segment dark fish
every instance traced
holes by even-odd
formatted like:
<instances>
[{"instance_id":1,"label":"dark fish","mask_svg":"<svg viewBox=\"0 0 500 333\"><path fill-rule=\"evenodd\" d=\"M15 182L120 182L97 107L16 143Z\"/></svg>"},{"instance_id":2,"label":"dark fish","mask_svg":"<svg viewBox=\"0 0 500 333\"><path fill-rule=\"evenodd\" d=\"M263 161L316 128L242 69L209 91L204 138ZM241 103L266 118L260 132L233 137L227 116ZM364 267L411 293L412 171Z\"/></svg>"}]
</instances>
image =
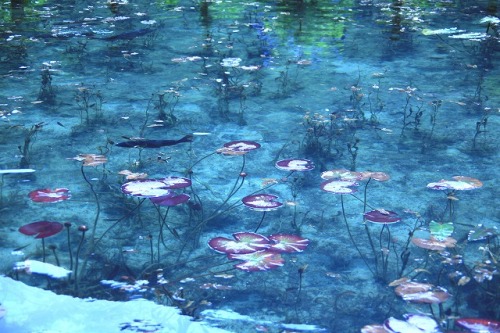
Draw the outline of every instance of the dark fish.
<instances>
[{"instance_id":1,"label":"dark fish","mask_svg":"<svg viewBox=\"0 0 500 333\"><path fill-rule=\"evenodd\" d=\"M144 29L140 29L126 32L120 34L107 37L101 39L110 41L119 40L131 40L137 37L142 36L155 31L155 29L147 28L142 28Z\"/></svg>"},{"instance_id":2,"label":"dark fish","mask_svg":"<svg viewBox=\"0 0 500 333\"><path fill-rule=\"evenodd\" d=\"M178 140L154 140L142 139L130 140L123 142L118 143L115 145L119 147L132 148L136 147L139 148L158 148L166 146L170 146L186 142L193 142L193 135L189 134Z\"/></svg>"}]
</instances>

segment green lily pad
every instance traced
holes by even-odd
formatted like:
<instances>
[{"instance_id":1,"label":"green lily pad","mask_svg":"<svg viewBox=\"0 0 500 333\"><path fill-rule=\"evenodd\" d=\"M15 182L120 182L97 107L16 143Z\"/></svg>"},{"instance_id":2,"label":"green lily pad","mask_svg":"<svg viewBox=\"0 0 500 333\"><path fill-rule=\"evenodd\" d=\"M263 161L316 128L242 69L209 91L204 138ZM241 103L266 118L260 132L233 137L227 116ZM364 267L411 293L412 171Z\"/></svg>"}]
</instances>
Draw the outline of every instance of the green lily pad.
<instances>
[{"instance_id":1,"label":"green lily pad","mask_svg":"<svg viewBox=\"0 0 500 333\"><path fill-rule=\"evenodd\" d=\"M454 227L452 222L442 223L431 221L429 225L431 234L435 239L441 241L445 239L450 236L453 232L454 231Z\"/></svg>"}]
</instances>

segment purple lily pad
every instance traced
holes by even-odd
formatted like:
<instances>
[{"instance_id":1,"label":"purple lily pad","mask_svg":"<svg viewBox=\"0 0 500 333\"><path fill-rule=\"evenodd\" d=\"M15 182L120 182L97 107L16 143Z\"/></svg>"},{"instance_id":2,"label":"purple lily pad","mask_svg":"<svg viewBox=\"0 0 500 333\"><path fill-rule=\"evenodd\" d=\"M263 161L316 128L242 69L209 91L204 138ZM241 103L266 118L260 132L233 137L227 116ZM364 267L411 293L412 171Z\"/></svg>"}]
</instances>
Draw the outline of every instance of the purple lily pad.
<instances>
[{"instance_id":1,"label":"purple lily pad","mask_svg":"<svg viewBox=\"0 0 500 333\"><path fill-rule=\"evenodd\" d=\"M251 195L247 196L242 199L243 204L253 210L260 211L271 211L277 209L284 204L278 201L277 202L278 197L274 195L268 194L257 194L255 195Z\"/></svg>"},{"instance_id":2,"label":"purple lily pad","mask_svg":"<svg viewBox=\"0 0 500 333\"><path fill-rule=\"evenodd\" d=\"M162 206L174 206L182 204L186 202L190 199L190 195L186 194L183 193L178 195L173 194L165 195L167 196L155 197L151 197L150 200L155 204Z\"/></svg>"},{"instance_id":3,"label":"purple lily pad","mask_svg":"<svg viewBox=\"0 0 500 333\"><path fill-rule=\"evenodd\" d=\"M381 209L377 209L365 213L364 216L366 220L370 222L377 223L387 224L399 222L402 219L394 212Z\"/></svg>"},{"instance_id":4,"label":"purple lily pad","mask_svg":"<svg viewBox=\"0 0 500 333\"><path fill-rule=\"evenodd\" d=\"M241 254L250 253L271 247L270 241L268 238L262 235L250 232L238 232L233 234L234 240L222 237L216 237L210 240L208 244L212 249L220 253L233 254Z\"/></svg>"},{"instance_id":5,"label":"purple lily pad","mask_svg":"<svg viewBox=\"0 0 500 333\"><path fill-rule=\"evenodd\" d=\"M315 167L314 163L312 161L305 159L285 159L283 160L277 161L275 165L278 169L286 171L310 171L314 169Z\"/></svg>"},{"instance_id":6,"label":"purple lily pad","mask_svg":"<svg viewBox=\"0 0 500 333\"><path fill-rule=\"evenodd\" d=\"M275 234L268 237L273 243L269 249L270 251L291 253L294 252L301 252L306 249L309 243L309 240L295 235L283 234Z\"/></svg>"},{"instance_id":7,"label":"purple lily pad","mask_svg":"<svg viewBox=\"0 0 500 333\"><path fill-rule=\"evenodd\" d=\"M341 180L332 179L321 183L321 189L324 191L336 194L350 194L358 191L352 187L357 186L359 184L353 181Z\"/></svg>"},{"instance_id":8,"label":"purple lily pad","mask_svg":"<svg viewBox=\"0 0 500 333\"><path fill-rule=\"evenodd\" d=\"M33 222L22 226L18 229L21 233L25 235L32 236L36 235L35 238L45 238L56 234L60 232L64 228L63 224L58 222L42 221L36 221L38 222Z\"/></svg>"},{"instance_id":9,"label":"purple lily pad","mask_svg":"<svg viewBox=\"0 0 500 333\"><path fill-rule=\"evenodd\" d=\"M260 250L249 253L235 254L228 254L229 259L242 260L245 262L238 264L237 263L234 267L238 269L251 272L254 271L264 271L283 266L284 260L279 253L274 252L265 250Z\"/></svg>"}]
</instances>

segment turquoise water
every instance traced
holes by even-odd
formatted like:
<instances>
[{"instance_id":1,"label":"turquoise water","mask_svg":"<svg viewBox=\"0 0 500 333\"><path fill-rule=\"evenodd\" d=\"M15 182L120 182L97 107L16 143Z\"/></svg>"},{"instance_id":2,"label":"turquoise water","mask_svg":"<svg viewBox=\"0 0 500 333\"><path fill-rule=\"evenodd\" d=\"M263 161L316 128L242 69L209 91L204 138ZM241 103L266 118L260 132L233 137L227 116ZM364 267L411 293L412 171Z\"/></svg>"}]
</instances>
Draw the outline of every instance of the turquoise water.
<instances>
[{"instance_id":1,"label":"turquoise water","mask_svg":"<svg viewBox=\"0 0 500 333\"><path fill-rule=\"evenodd\" d=\"M0 32L0 119L0 169L35 169L30 173L4 173L1 179L0 223L1 271L31 284L69 295L121 300L139 296L177 307L197 319L204 309L229 309L265 321L316 325L332 332L359 332L362 327L410 312L428 313L451 329L454 317L474 317L500 320L498 265L500 250L497 238L469 242L466 235L479 224L492 229L499 223L496 182L499 159L497 134L500 92L498 3L494 1L276 1L238 2L168 1L119 3L60 1L2 5ZM302 253L283 254L284 266L260 272L246 272L233 268L234 262L206 245L214 237L232 238L233 232L254 232L263 217L258 233L267 236L277 233L299 235L310 242ZM43 277L12 272L13 263L28 259L43 260L41 242L17 231L24 224L42 220L73 224L44 242L55 246L60 266L70 269L70 250L74 264L82 234L76 227L86 225L89 229L80 245L78 281L48 281ZM177 190L192 196L189 202L168 208L122 193L120 186L127 181L120 170L147 174L147 178L188 177L193 185ZM401 276L445 288L452 296L440 305L416 304L403 301L388 284ZM322 171L341 169L384 172L391 177L388 181L359 180L354 195L328 193L320 189ZM428 238L430 222L452 223L457 246L440 252L416 247L408 238ZM264 214L241 205L241 198L254 193L276 194L284 206ZM193 141L157 148L125 148L114 145L132 138L176 140L195 132ZM425 185L458 176L480 179L482 187L471 190L431 190ZM32 190L69 188L71 199L55 203L36 203L27 196ZM377 209L397 212L402 221L385 227L363 221L363 212ZM146 292L135 295L101 285L100 280L132 282L141 279L151 280ZM262 147L236 157L213 152L235 139L256 142ZM275 168L276 161L291 158L310 159L316 167L310 172L290 172ZM94 166L83 166L78 154L104 154L108 162ZM255 332L255 324L243 323L229 330ZM45 261L56 265L54 253L47 248ZM460 255L464 262L450 264L448 258ZM401 253L410 254L403 268ZM163 216L170 229L160 225Z\"/></svg>"}]
</instances>

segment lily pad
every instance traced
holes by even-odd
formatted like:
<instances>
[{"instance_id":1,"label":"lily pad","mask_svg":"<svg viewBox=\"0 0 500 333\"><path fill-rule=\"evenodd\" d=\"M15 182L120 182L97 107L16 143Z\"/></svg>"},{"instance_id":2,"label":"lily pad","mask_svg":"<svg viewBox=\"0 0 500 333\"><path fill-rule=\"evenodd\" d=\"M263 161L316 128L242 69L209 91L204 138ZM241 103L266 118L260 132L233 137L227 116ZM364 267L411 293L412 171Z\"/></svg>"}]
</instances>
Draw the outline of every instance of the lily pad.
<instances>
[{"instance_id":1,"label":"lily pad","mask_svg":"<svg viewBox=\"0 0 500 333\"><path fill-rule=\"evenodd\" d=\"M286 171L310 171L314 169L315 167L314 163L312 161L305 159L285 159L283 160L277 161L275 165L278 169Z\"/></svg>"},{"instance_id":2,"label":"lily pad","mask_svg":"<svg viewBox=\"0 0 500 333\"><path fill-rule=\"evenodd\" d=\"M208 244L212 249L220 253L233 254L243 254L250 253L261 250L269 248L271 245L270 240L266 237L262 235L256 233L248 232L238 232L233 234L234 240L223 237L216 237L210 240Z\"/></svg>"},{"instance_id":3,"label":"lily pad","mask_svg":"<svg viewBox=\"0 0 500 333\"><path fill-rule=\"evenodd\" d=\"M288 253L297 252L301 252L306 249L309 243L309 240L295 235L283 234L277 234L273 235L270 235L269 238L271 241L276 242L268 249L277 252L284 252Z\"/></svg>"},{"instance_id":4,"label":"lily pad","mask_svg":"<svg viewBox=\"0 0 500 333\"><path fill-rule=\"evenodd\" d=\"M241 270L248 271L264 271L283 266L284 260L279 253L274 252L266 250L261 250L259 251L242 254L230 254L227 256L231 259L242 260L245 262L235 265L234 267Z\"/></svg>"},{"instance_id":5,"label":"lily pad","mask_svg":"<svg viewBox=\"0 0 500 333\"><path fill-rule=\"evenodd\" d=\"M451 236L454 230L454 228L453 223L449 222L445 223L440 223L433 221L431 221L429 225L431 234L433 238L439 241L442 241Z\"/></svg>"},{"instance_id":6,"label":"lily pad","mask_svg":"<svg viewBox=\"0 0 500 333\"><path fill-rule=\"evenodd\" d=\"M321 184L321 189L324 191L336 194L349 194L358 191L352 187L357 186L359 184L353 181L340 180L332 179L327 181L326 181Z\"/></svg>"}]
</instances>

